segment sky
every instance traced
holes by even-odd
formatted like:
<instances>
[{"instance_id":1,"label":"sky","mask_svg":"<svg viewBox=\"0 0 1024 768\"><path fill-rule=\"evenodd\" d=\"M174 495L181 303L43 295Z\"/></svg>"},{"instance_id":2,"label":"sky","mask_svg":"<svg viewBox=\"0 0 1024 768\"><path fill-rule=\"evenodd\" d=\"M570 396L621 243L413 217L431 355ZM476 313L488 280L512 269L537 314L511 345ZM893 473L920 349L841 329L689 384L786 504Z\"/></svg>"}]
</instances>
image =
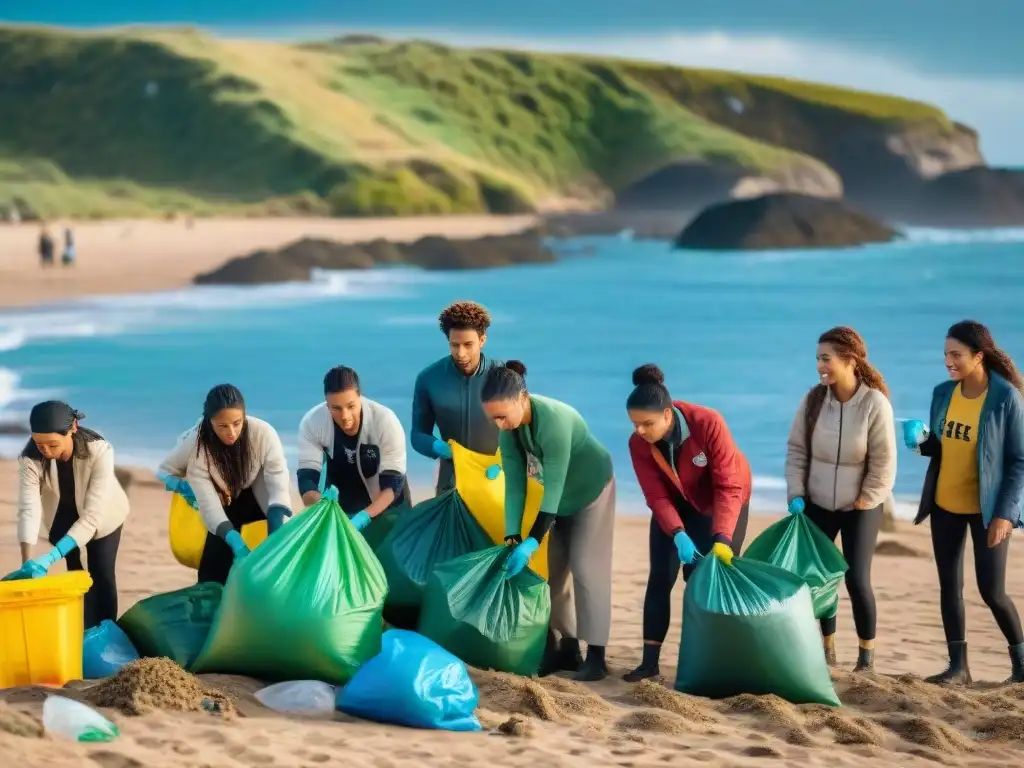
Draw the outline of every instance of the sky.
<instances>
[{"instance_id":1,"label":"sky","mask_svg":"<svg viewBox=\"0 0 1024 768\"><path fill-rule=\"evenodd\" d=\"M357 31L430 38L449 43L585 52L803 78L901 95L938 104L956 119L980 130L984 155L991 164L1024 166L1024 144L1019 127L1024 123L1024 45L1019 44L1024 22L1024 0L859 0L855 2L796 0L529 0L492 4L479 0L290 0L286 4L275 0L149 0L145 3L112 0L84 3L78 0L1 0L0 20L86 27L131 24L194 24L222 34L289 39L318 38Z\"/></svg>"}]
</instances>

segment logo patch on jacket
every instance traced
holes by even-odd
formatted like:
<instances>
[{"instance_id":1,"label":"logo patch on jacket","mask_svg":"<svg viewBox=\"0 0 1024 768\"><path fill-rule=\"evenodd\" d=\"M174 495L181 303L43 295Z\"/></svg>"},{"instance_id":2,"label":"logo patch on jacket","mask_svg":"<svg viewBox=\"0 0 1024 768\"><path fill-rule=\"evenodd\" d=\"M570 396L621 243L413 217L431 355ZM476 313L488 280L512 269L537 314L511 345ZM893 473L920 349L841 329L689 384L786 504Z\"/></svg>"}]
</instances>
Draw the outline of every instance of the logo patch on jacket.
<instances>
[{"instance_id":1,"label":"logo patch on jacket","mask_svg":"<svg viewBox=\"0 0 1024 768\"><path fill-rule=\"evenodd\" d=\"M708 462L705 453L701 452L695 456L692 461L694 465L700 467L706 467Z\"/></svg>"}]
</instances>

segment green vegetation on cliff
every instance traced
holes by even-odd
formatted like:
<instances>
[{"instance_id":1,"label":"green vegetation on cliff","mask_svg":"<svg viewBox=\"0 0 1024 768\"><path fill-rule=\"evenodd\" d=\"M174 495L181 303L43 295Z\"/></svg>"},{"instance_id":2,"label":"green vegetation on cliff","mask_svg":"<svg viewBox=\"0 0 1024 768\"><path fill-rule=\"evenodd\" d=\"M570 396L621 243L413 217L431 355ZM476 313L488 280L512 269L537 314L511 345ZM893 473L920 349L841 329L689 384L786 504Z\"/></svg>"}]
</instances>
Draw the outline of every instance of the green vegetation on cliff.
<instances>
[{"instance_id":1,"label":"green vegetation on cliff","mask_svg":"<svg viewBox=\"0 0 1024 768\"><path fill-rule=\"evenodd\" d=\"M450 48L426 42L347 41L302 45L218 39L194 30L81 33L21 27L0 27L0 97L5 113L0 125L0 203L18 197L45 216L151 215L166 212L250 212L368 215L526 211L553 198L597 199L667 163L685 159L730 163L765 175L788 168L823 168L801 115L825 111L850 121L874 124L911 121L948 129L948 119L933 107L901 99L791 81L577 56ZM755 106L768 105L777 119L754 121Z\"/></svg>"}]
</instances>

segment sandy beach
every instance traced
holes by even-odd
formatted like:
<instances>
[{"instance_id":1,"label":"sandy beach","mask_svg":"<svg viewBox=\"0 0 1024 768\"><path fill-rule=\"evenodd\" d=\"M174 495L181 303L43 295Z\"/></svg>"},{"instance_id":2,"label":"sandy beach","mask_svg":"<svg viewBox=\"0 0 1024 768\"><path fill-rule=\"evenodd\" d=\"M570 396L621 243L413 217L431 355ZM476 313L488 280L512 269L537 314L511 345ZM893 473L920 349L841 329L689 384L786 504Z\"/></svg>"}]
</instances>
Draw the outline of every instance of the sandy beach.
<instances>
[{"instance_id":1,"label":"sandy beach","mask_svg":"<svg viewBox=\"0 0 1024 768\"><path fill-rule=\"evenodd\" d=\"M927 528L904 525L895 533L883 535L873 569L878 608L877 675L851 675L857 647L845 592L839 613L839 655L842 669L833 675L844 707L794 706L773 697L740 697L718 702L679 695L651 682L632 687L619 677L638 660L642 604L647 572L647 515L620 515L617 523L614 566L614 629L608 653L613 675L601 684L582 685L560 677L531 682L493 673L473 672L481 694L480 715L485 734L456 734L392 728L337 715L330 718L284 717L262 707L252 695L262 684L244 677L203 676L204 682L231 697L238 716L159 711L142 717L107 710L123 733L114 743L88 746L38 737L43 688L10 689L0 694L0 751L23 766L78 766L89 760L101 766L315 766L331 763L388 768L417 765L588 766L617 765L641 768L671 763L716 766L762 765L769 757L786 766L853 766L924 765L1005 766L1018 760L1024 732L1024 686L995 687L1009 672L1005 645L969 574L965 593L973 674L979 682L970 689L946 690L924 684L919 678L944 667L944 645ZM143 597L191 584L195 575L173 561L167 543L167 494L145 472L137 472L130 489L132 511L122 539L118 570L122 612ZM0 472L0 572L9 572L19 563L15 541L16 463L2 462ZM663 657L662 673L671 686L680 633L680 610L675 616ZM1024 604L1024 585L1011 577L1011 594ZM774 520L769 516L752 516L752 525L759 531ZM74 683L69 695L82 695Z\"/></svg>"}]
</instances>

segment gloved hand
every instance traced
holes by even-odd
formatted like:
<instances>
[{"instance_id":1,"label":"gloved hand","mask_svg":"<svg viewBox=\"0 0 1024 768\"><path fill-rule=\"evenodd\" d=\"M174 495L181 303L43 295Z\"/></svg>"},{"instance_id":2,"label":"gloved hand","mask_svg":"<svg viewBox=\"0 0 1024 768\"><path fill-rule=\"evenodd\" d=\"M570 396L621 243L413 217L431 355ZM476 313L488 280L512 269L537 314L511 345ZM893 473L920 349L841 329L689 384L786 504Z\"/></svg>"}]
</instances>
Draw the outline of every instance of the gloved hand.
<instances>
[{"instance_id":1,"label":"gloved hand","mask_svg":"<svg viewBox=\"0 0 1024 768\"><path fill-rule=\"evenodd\" d=\"M268 534L272 534L282 527L285 518L290 518L293 514L289 508L283 505L277 504L269 506L267 510Z\"/></svg>"},{"instance_id":2,"label":"gloved hand","mask_svg":"<svg viewBox=\"0 0 1024 768\"><path fill-rule=\"evenodd\" d=\"M163 482L167 491L181 495L190 505L197 508L198 503L191 487L187 480L173 476L167 473L159 473L157 477Z\"/></svg>"},{"instance_id":3,"label":"gloved hand","mask_svg":"<svg viewBox=\"0 0 1024 768\"><path fill-rule=\"evenodd\" d=\"M805 510L805 502L803 498L798 496L790 500L788 506L788 513L796 515L803 514Z\"/></svg>"},{"instance_id":4,"label":"gloved hand","mask_svg":"<svg viewBox=\"0 0 1024 768\"><path fill-rule=\"evenodd\" d=\"M357 531L361 531L369 525L372 519L370 515L364 510L357 513L350 518L350 521Z\"/></svg>"},{"instance_id":5,"label":"gloved hand","mask_svg":"<svg viewBox=\"0 0 1024 768\"><path fill-rule=\"evenodd\" d=\"M451 447L447 442L439 439L436 439L433 444L433 451L437 457L445 459L451 459L453 454Z\"/></svg>"},{"instance_id":6,"label":"gloved hand","mask_svg":"<svg viewBox=\"0 0 1024 768\"><path fill-rule=\"evenodd\" d=\"M512 551L505 563L504 568L506 572L506 577L511 578L517 575L525 568L533 554L538 550L539 543L535 538L528 537Z\"/></svg>"},{"instance_id":7,"label":"gloved hand","mask_svg":"<svg viewBox=\"0 0 1024 768\"><path fill-rule=\"evenodd\" d=\"M40 578L47 575L48 569L72 551L78 546L70 536L64 535L51 550L44 554L25 562L19 570L9 575L5 580L13 580L35 578Z\"/></svg>"},{"instance_id":8,"label":"gloved hand","mask_svg":"<svg viewBox=\"0 0 1024 768\"><path fill-rule=\"evenodd\" d=\"M910 449L915 449L925 442L929 434L929 429L922 421L914 419L903 421L903 436L905 445Z\"/></svg>"},{"instance_id":9,"label":"gloved hand","mask_svg":"<svg viewBox=\"0 0 1024 768\"><path fill-rule=\"evenodd\" d=\"M243 540L240 534L237 530L232 529L225 535L224 540L231 549L233 553L236 562L245 558L251 552Z\"/></svg>"},{"instance_id":10,"label":"gloved hand","mask_svg":"<svg viewBox=\"0 0 1024 768\"><path fill-rule=\"evenodd\" d=\"M731 566L734 554L730 546L722 542L715 542L711 549L711 554L718 558L725 566Z\"/></svg>"},{"instance_id":11,"label":"gloved hand","mask_svg":"<svg viewBox=\"0 0 1024 768\"><path fill-rule=\"evenodd\" d=\"M498 464L493 464L486 469L485 475L488 480L495 480L500 475L501 471L501 466Z\"/></svg>"},{"instance_id":12,"label":"gloved hand","mask_svg":"<svg viewBox=\"0 0 1024 768\"><path fill-rule=\"evenodd\" d=\"M685 531L679 531L674 535L673 540L676 547L680 562L685 565L692 564L697 554L696 548L692 540Z\"/></svg>"},{"instance_id":13,"label":"gloved hand","mask_svg":"<svg viewBox=\"0 0 1024 768\"><path fill-rule=\"evenodd\" d=\"M37 560L30 560L25 563L17 570L3 577L0 581L10 581L40 578L47 575L47 569L40 564Z\"/></svg>"}]
</instances>

